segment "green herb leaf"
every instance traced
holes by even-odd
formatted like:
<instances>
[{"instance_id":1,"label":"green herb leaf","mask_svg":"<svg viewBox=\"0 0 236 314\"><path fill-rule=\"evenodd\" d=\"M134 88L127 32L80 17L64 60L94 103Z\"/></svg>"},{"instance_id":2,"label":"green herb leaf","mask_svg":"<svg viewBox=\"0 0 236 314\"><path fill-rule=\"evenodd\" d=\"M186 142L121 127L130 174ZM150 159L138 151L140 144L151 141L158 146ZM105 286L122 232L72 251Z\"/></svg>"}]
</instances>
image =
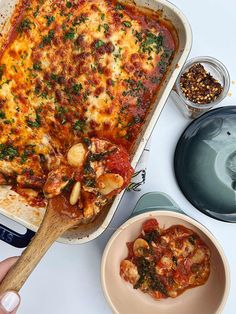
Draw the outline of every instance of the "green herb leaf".
<instances>
[{"instance_id":1,"label":"green herb leaf","mask_svg":"<svg viewBox=\"0 0 236 314\"><path fill-rule=\"evenodd\" d=\"M158 63L159 70L161 74L164 74L166 71L167 67L167 63L162 60Z\"/></svg>"},{"instance_id":2,"label":"green herb leaf","mask_svg":"<svg viewBox=\"0 0 236 314\"><path fill-rule=\"evenodd\" d=\"M42 64L40 61L33 64L33 69L36 71L41 71L42 70L42 66L41 68Z\"/></svg>"},{"instance_id":3,"label":"green herb leaf","mask_svg":"<svg viewBox=\"0 0 236 314\"><path fill-rule=\"evenodd\" d=\"M69 8L71 8L72 7L72 3L68 1L66 3L66 7Z\"/></svg>"},{"instance_id":4,"label":"green herb leaf","mask_svg":"<svg viewBox=\"0 0 236 314\"><path fill-rule=\"evenodd\" d=\"M23 154L21 156L21 161L20 159L21 164L25 163L27 160L29 155L30 156L34 154L35 154L35 150L34 149L35 145L27 145L24 150Z\"/></svg>"},{"instance_id":5,"label":"green herb leaf","mask_svg":"<svg viewBox=\"0 0 236 314\"><path fill-rule=\"evenodd\" d=\"M142 32L137 32L137 30L134 34L134 36L139 40L137 41L141 42L143 38L142 37Z\"/></svg>"},{"instance_id":6,"label":"green herb leaf","mask_svg":"<svg viewBox=\"0 0 236 314\"><path fill-rule=\"evenodd\" d=\"M68 112L68 108L61 106L56 106L56 109L59 114L64 114Z\"/></svg>"},{"instance_id":7,"label":"green herb leaf","mask_svg":"<svg viewBox=\"0 0 236 314\"><path fill-rule=\"evenodd\" d=\"M161 47L163 44L163 37L160 35L157 36L150 32L148 32L145 39L142 43L141 46L141 50L144 52L152 53L150 52L154 51L159 52Z\"/></svg>"},{"instance_id":8,"label":"green herb leaf","mask_svg":"<svg viewBox=\"0 0 236 314\"><path fill-rule=\"evenodd\" d=\"M53 40L55 32L53 31L55 30L49 30L48 35L44 36L43 37L42 41L39 46L41 48L45 46L46 45L51 44L52 39Z\"/></svg>"},{"instance_id":9,"label":"green herb leaf","mask_svg":"<svg viewBox=\"0 0 236 314\"><path fill-rule=\"evenodd\" d=\"M101 40L97 40L95 44L95 48L97 49L103 46L104 45L106 45L104 44L106 43Z\"/></svg>"},{"instance_id":10,"label":"green herb leaf","mask_svg":"<svg viewBox=\"0 0 236 314\"><path fill-rule=\"evenodd\" d=\"M37 110L36 115L36 119L34 120L32 120L28 118L26 120L27 125L32 128L39 128L41 125L41 119L39 114Z\"/></svg>"},{"instance_id":11,"label":"green herb leaf","mask_svg":"<svg viewBox=\"0 0 236 314\"><path fill-rule=\"evenodd\" d=\"M74 130L79 131L83 133L84 131L85 125L86 125L84 121L82 120L77 120L74 125L73 128Z\"/></svg>"},{"instance_id":12,"label":"green herb leaf","mask_svg":"<svg viewBox=\"0 0 236 314\"><path fill-rule=\"evenodd\" d=\"M73 28L69 28L71 29L64 34L64 39L69 40L71 40L75 38L75 32Z\"/></svg>"},{"instance_id":13,"label":"green herb leaf","mask_svg":"<svg viewBox=\"0 0 236 314\"><path fill-rule=\"evenodd\" d=\"M6 124L10 124L14 123L14 119L7 119L3 121L5 125Z\"/></svg>"},{"instance_id":14,"label":"green herb leaf","mask_svg":"<svg viewBox=\"0 0 236 314\"><path fill-rule=\"evenodd\" d=\"M118 10L124 10L124 6L119 3L117 3L115 7L116 12Z\"/></svg>"},{"instance_id":15,"label":"green herb leaf","mask_svg":"<svg viewBox=\"0 0 236 314\"><path fill-rule=\"evenodd\" d=\"M28 18L26 18L22 20L18 26L17 29L18 32L21 33L27 30L31 30L31 28L34 23L30 21L30 19Z\"/></svg>"},{"instance_id":16,"label":"green herb leaf","mask_svg":"<svg viewBox=\"0 0 236 314\"><path fill-rule=\"evenodd\" d=\"M125 27L130 28L131 28L132 24L128 21L123 21L122 23Z\"/></svg>"},{"instance_id":17,"label":"green herb leaf","mask_svg":"<svg viewBox=\"0 0 236 314\"><path fill-rule=\"evenodd\" d=\"M74 84L72 87L72 89L73 93L78 94L83 88L81 83L77 84Z\"/></svg>"},{"instance_id":18,"label":"green herb leaf","mask_svg":"<svg viewBox=\"0 0 236 314\"><path fill-rule=\"evenodd\" d=\"M50 16L49 15L45 16L45 17L47 21L46 25L49 26L55 21L55 17L54 16Z\"/></svg>"},{"instance_id":19,"label":"green herb leaf","mask_svg":"<svg viewBox=\"0 0 236 314\"><path fill-rule=\"evenodd\" d=\"M74 25L72 26L81 25L79 24L84 23L88 20L90 19L84 14L79 15L81 16L75 18L72 24Z\"/></svg>"},{"instance_id":20,"label":"green herb leaf","mask_svg":"<svg viewBox=\"0 0 236 314\"><path fill-rule=\"evenodd\" d=\"M5 119L6 115L5 114L1 109L0 111L0 119Z\"/></svg>"},{"instance_id":21,"label":"green herb leaf","mask_svg":"<svg viewBox=\"0 0 236 314\"><path fill-rule=\"evenodd\" d=\"M36 18L38 16L40 7L38 4L35 11L33 14L34 17Z\"/></svg>"},{"instance_id":22,"label":"green herb leaf","mask_svg":"<svg viewBox=\"0 0 236 314\"><path fill-rule=\"evenodd\" d=\"M19 156L19 154L18 149L13 146L14 145L0 144L0 158L1 160L5 159L6 160L10 160L10 161L14 159L14 158Z\"/></svg>"},{"instance_id":23,"label":"green herb leaf","mask_svg":"<svg viewBox=\"0 0 236 314\"><path fill-rule=\"evenodd\" d=\"M103 26L105 35L107 33L108 33L110 26L107 24L104 24Z\"/></svg>"}]
</instances>

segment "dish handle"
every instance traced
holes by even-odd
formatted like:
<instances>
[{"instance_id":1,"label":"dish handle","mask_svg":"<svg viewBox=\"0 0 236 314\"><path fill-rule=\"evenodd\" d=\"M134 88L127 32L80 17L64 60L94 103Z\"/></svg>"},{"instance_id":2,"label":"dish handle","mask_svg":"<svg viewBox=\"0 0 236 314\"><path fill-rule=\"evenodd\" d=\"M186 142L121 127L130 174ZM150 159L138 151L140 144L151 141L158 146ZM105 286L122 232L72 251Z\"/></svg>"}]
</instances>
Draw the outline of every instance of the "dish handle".
<instances>
[{"instance_id":1,"label":"dish handle","mask_svg":"<svg viewBox=\"0 0 236 314\"><path fill-rule=\"evenodd\" d=\"M151 192L143 195L138 201L131 215L131 217L147 212L157 210L155 211L161 210L165 210L172 211L184 214L184 213L170 196L165 193L159 192Z\"/></svg>"},{"instance_id":2,"label":"dish handle","mask_svg":"<svg viewBox=\"0 0 236 314\"><path fill-rule=\"evenodd\" d=\"M0 240L1 240L13 246L18 248L22 248L26 247L29 243L31 239L35 234L36 233L32 231L28 229L27 229L25 234L20 234L3 225L0 224Z\"/></svg>"}]
</instances>

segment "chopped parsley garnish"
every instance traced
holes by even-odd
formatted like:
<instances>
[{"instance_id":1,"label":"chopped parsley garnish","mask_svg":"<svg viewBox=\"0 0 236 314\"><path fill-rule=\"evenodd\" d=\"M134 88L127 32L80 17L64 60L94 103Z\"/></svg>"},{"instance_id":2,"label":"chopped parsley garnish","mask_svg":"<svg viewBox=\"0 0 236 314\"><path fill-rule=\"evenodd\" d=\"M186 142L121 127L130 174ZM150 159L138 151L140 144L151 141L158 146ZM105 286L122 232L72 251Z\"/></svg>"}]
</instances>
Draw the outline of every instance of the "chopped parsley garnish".
<instances>
[{"instance_id":1,"label":"chopped parsley garnish","mask_svg":"<svg viewBox=\"0 0 236 314\"><path fill-rule=\"evenodd\" d=\"M101 15L101 19L103 22L105 18L105 14L103 12Z\"/></svg>"},{"instance_id":2,"label":"chopped parsley garnish","mask_svg":"<svg viewBox=\"0 0 236 314\"><path fill-rule=\"evenodd\" d=\"M123 21L122 23L125 27L130 28L131 28L132 24L128 21Z\"/></svg>"},{"instance_id":3,"label":"chopped parsley garnish","mask_svg":"<svg viewBox=\"0 0 236 314\"><path fill-rule=\"evenodd\" d=\"M35 95L39 95L41 90L40 91L40 87L39 86L35 86L34 93Z\"/></svg>"},{"instance_id":4,"label":"chopped parsley garnish","mask_svg":"<svg viewBox=\"0 0 236 314\"><path fill-rule=\"evenodd\" d=\"M36 18L38 16L40 7L41 6L37 5L36 9L33 14L34 17Z\"/></svg>"},{"instance_id":5,"label":"chopped parsley garnish","mask_svg":"<svg viewBox=\"0 0 236 314\"><path fill-rule=\"evenodd\" d=\"M4 144L0 144L0 158L1 160L5 159L6 160L10 160L10 161L14 159L14 158L19 156L19 153L17 148L16 148L12 145Z\"/></svg>"},{"instance_id":6,"label":"chopped parsley garnish","mask_svg":"<svg viewBox=\"0 0 236 314\"><path fill-rule=\"evenodd\" d=\"M62 125L66 124L67 121L66 116L67 111L68 113L68 108L61 106L56 106L57 113L56 116L59 120L61 124Z\"/></svg>"},{"instance_id":7,"label":"chopped parsley garnish","mask_svg":"<svg viewBox=\"0 0 236 314\"><path fill-rule=\"evenodd\" d=\"M124 81L128 84L129 89L128 90L123 92L123 96L130 95L134 97L138 97L146 88L140 80L136 81L131 79L128 79Z\"/></svg>"},{"instance_id":8,"label":"chopped parsley garnish","mask_svg":"<svg viewBox=\"0 0 236 314\"><path fill-rule=\"evenodd\" d=\"M106 45L104 44L106 43L101 40L97 40L95 44L95 48L97 49L103 46L104 45Z\"/></svg>"},{"instance_id":9,"label":"chopped parsley garnish","mask_svg":"<svg viewBox=\"0 0 236 314\"><path fill-rule=\"evenodd\" d=\"M33 64L33 69L36 71L41 71L42 69L42 64L40 61Z\"/></svg>"},{"instance_id":10,"label":"chopped parsley garnish","mask_svg":"<svg viewBox=\"0 0 236 314\"><path fill-rule=\"evenodd\" d=\"M74 130L78 131L83 132L86 124L85 123L83 120L77 120L74 125L73 128Z\"/></svg>"},{"instance_id":11,"label":"chopped parsley garnish","mask_svg":"<svg viewBox=\"0 0 236 314\"><path fill-rule=\"evenodd\" d=\"M163 37L160 35L157 36L150 32L148 32L144 41L142 42L141 46L141 50L142 52L146 52L151 53L152 51L159 52L161 47L163 44Z\"/></svg>"},{"instance_id":12,"label":"chopped parsley garnish","mask_svg":"<svg viewBox=\"0 0 236 314\"><path fill-rule=\"evenodd\" d=\"M158 64L160 73L163 74L166 72L167 67L167 63L165 61L161 60Z\"/></svg>"},{"instance_id":13,"label":"chopped parsley garnish","mask_svg":"<svg viewBox=\"0 0 236 314\"><path fill-rule=\"evenodd\" d=\"M22 164L26 162L28 158L28 156L30 156L34 154L35 154L35 150L34 149L35 145L27 145L24 150L23 154L21 156L21 162L20 160L21 164Z\"/></svg>"},{"instance_id":14,"label":"chopped parsley garnish","mask_svg":"<svg viewBox=\"0 0 236 314\"><path fill-rule=\"evenodd\" d=\"M5 125L6 124L10 124L14 123L14 119L7 119L3 121Z\"/></svg>"},{"instance_id":15,"label":"chopped parsley garnish","mask_svg":"<svg viewBox=\"0 0 236 314\"><path fill-rule=\"evenodd\" d=\"M45 17L47 21L46 25L47 23L47 26L49 26L55 21L55 17L54 16L50 16L46 15Z\"/></svg>"},{"instance_id":16,"label":"chopped parsley garnish","mask_svg":"<svg viewBox=\"0 0 236 314\"><path fill-rule=\"evenodd\" d=\"M1 109L0 111L0 119L5 119L6 115L5 114Z\"/></svg>"},{"instance_id":17,"label":"chopped parsley garnish","mask_svg":"<svg viewBox=\"0 0 236 314\"><path fill-rule=\"evenodd\" d=\"M57 106L56 109L59 114L64 114L68 112L68 108L66 108L62 106Z\"/></svg>"},{"instance_id":18,"label":"chopped parsley garnish","mask_svg":"<svg viewBox=\"0 0 236 314\"><path fill-rule=\"evenodd\" d=\"M14 64L12 67L16 73L18 73L17 68Z\"/></svg>"},{"instance_id":19,"label":"chopped parsley garnish","mask_svg":"<svg viewBox=\"0 0 236 314\"><path fill-rule=\"evenodd\" d=\"M169 48L164 47L164 53L162 54L162 58L171 58L173 54L173 50L171 49L167 49Z\"/></svg>"},{"instance_id":20,"label":"chopped parsley garnish","mask_svg":"<svg viewBox=\"0 0 236 314\"><path fill-rule=\"evenodd\" d=\"M20 159L21 164L23 164L27 161L28 157L24 152L21 156L21 161Z\"/></svg>"},{"instance_id":21,"label":"chopped parsley garnish","mask_svg":"<svg viewBox=\"0 0 236 314\"><path fill-rule=\"evenodd\" d=\"M91 144L91 140L88 138L84 138L82 139L85 144L89 147Z\"/></svg>"},{"instance_id":22,"label":"chopped parsley garnish","mask_svg":"<svg viewBox=\"0 0 236 314\"><path fill-rule=\"evenodd\" d=\"M64 39L69 40L71 40L75 38L75 32L73 28L70 28L69 31L67 31L64 35Z\"/></svg>"},{"instance_id":23,"label":"chopped parsley garnish","mask_svg":"<svg viewBox=\"0 0 236 314\"><path fill-rule=\"evenodd\" d=\"M66 3L66 7L69 8L71 8L72 7L72 3L68 1Z\"/></svg>"},{"instance_id":24,"label":"chopped parsley garnish","mask_svg":"<svg viewBox=\"0 0 236 314\"><path fill-rule=\"evenodd\" d=\"M55 30L49 30L48 35L43 36L43 38L41 42L39 47L41 48L48 44L51 44L52 39L53 40L55 32L53 31Z\"/></svg>"},{"instance_id":25,"label":"chopped parsley garnish","mask_svg":"<svg viewBox=\"0 0 236 314\"><path fill-rule=\"evenodd\" d=\"M50 77L51 79L52 80L56 82L58 82L59 78L59 76L58 75L53 73L53 75L52 73Z\"/></svg>"},{"instance_id":26,"label":"chopped parsley garnish","mask_svg":"<svg viewBox=\"0 0 236 314\"><path fill-rule=\"evenodd\" d=\"M189 242L193 245L195 245L196 241L196 237L195 239L194 235L190 235L192 236L189 236L188 241L189 239Z\"/></svg>"},{"instance_id":27,"label":"chopped parsley garnish","mask_svg":"<svg viewBox=\"0 0 236 314\"><path fill-rule=\"evenodd\" d=\"M26 120L27 125L32 128L39 128L41 125L41 120L38 110L36 113L36 119L34 120L32 120L28 118Z\"/></svg>"},{"instance_id":28,"label":"chopped parsley garnish","mask_svg":"<svg viewBox=\"0 0 236 314\"><path fill-rule=\"evenodd\" d=\"M77 84L74 84L72 87L72 91L76 94L78 94L83 88L81 83Z\"/></svg>"},{"instance_id":29,"label":"chopped parsley garnish","mask_svg":"<svg viewBox=\"0 0 236 314\"><path fill-rule=\"evenodd\" d=\"M137 30L134 34L134 35L137 39L140 43L141 42L143 38L142 37L142 32L137 32Z\"/></svg>"},{"instance_id":30,"label":"chopped parsley garnish","mask_svg":"<svg viewBox=\"0 0 236 314\"><path fill-rule=\"evenodd\" d=\"M27 30L31 30L31 28L34 23L30 21L30 19L28 18L26 18L22 20L18 26L17 30L20 34L21 33Z\"/></svg>"},{"instance_id":31,"label":"chopped parsley garnish","mask_svg":"<svg viewBox=\"0 0 236 314\"><path fill-rule=\"evenodd\" d=\"M109 25L105 23L106 24L100 25L99 24L99 28L103 27L104 28L104 32L105 34L108 33L110 26ZM100 29L99 30L100 32Z\"/></svg>"},{"instance_id":32,"label":"chopped parsley garnish","mask_svg":"<svg viewBox=\"0 0 236 314\"><path fill-rule=\"evenodd\" d=\"M2 79L4 72L4 71L6 67L6 66L7 65L3 64L1 65L0 66L0 81Z\"/></svg>"},{"instance_id":33,"label":"chopped parsley garnish","mask_svg":"<svg viewBox=\"0 0 236 314\"><path fill-rule=\"evenodd\" d=\"M86 22L86 21L90 19L84 14L79 15L81 16L75 18L72 24L73 24L73 26L79 25Z\"/></svg>"},{"instance_id":34,"label":"chopped parsley garnish","mask_svg":"<svg viewBox=\"0 0 236 314\"><path fill-rule=\"evenodd\" d=\"M124 10L124 6L119 3L117 3L115 7L116 12L118 10Z\"/></svg>"}]
</instances>

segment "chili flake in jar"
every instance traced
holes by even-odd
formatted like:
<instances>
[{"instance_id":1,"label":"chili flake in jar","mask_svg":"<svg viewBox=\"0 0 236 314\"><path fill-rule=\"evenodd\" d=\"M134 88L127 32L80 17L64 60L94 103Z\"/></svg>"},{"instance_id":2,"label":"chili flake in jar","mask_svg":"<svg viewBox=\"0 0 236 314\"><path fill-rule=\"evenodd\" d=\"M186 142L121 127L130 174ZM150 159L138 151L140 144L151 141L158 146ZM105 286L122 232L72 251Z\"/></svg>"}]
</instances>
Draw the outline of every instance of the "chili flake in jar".
<instances>
[{"instance_id":1,"label":"chili flake in jar","mask_svg":"<svg viewBox=\"0 0 236 314\"><path fill-rule=\"evenodd\" d=\"M180 79L180 87L182 92L187 99L194 103L199 104L208 104L215 101L221 94L223 90L222 85L209 73L208 73L202 64L198 63L193 65L184 73L182 75Z\"/></svg>"}]
</instances>

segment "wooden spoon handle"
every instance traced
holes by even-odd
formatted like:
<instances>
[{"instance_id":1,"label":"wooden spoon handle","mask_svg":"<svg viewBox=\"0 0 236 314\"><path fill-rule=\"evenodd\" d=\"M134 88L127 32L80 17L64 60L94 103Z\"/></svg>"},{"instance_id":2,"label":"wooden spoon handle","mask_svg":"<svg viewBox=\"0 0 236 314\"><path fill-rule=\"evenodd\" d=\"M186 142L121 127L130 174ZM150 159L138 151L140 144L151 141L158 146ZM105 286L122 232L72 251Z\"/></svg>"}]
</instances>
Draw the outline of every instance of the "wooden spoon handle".
<instances>
[{"instance_id":1,"label":"wooden spoon handle","mask_svg":"<svg viewBox=\"0 0 236 314\"><path fill-rule=\"evenodd\" d=\"M13 267L12 267L4 278L0 285L0 294L10 290L16 291L18 292L24 284L27 279L30 275L41 259L53 243L61 235L69 228L75 223L71 219L67 218L63 220L60 214L53 210L48 207L45 214L43 221L38 231L28 246L23 252L21 256Z\"/></svg>"}]
</instances>

